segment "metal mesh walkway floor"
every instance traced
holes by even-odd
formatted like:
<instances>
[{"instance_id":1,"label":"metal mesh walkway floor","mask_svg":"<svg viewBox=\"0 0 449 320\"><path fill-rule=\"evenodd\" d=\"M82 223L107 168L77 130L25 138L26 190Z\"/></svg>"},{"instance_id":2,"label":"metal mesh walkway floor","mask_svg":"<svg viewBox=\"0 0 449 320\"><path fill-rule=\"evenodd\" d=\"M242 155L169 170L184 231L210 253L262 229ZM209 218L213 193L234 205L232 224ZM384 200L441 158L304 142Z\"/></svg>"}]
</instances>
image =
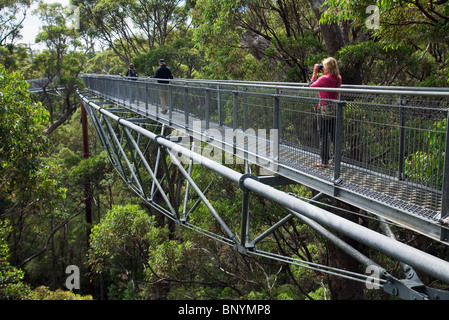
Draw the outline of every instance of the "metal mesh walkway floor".
<instances>
[{"instance_id":1,"label":"metal mesh walkway floor","mask_svg":"<svg viewBox=\"0 0 449 320\"><path fill-rule=\"evenodd\" d=\"M440 193L434 190L430 190L417 185L412 185L400 180L383 179L381 174L357 167L343 162L341 168L341 178L335 185L337 188L347 190L364 197L375 202L380 202L394 209L399 210L411 215L433 222L439 222L441 215L440 211L442 198ZM301 151L292 147L284 146L280 146L280 161L286 166L295 171L303 172L324 180L333 183L333 167L321 168L314 166L320 160L317 155L309 153L303 155L300 163L291 159L298 159L298 155Z\"/></svg>"}]
</instances>

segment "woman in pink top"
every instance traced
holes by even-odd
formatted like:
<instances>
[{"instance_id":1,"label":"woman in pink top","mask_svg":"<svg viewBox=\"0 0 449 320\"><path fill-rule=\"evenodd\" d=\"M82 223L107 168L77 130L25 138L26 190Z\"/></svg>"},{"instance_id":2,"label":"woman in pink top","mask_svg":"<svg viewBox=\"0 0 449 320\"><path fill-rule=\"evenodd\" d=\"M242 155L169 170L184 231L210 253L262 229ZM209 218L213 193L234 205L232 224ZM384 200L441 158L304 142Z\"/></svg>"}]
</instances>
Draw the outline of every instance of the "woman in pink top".
<instances>
[{"instance_id":1,"label":"woman in pink top","mask_svg":"<svg viewBox=\"0 0 449 320\"><path fill-rule=\"evenodd\" d=\"M333 162L330 158L329 151L330 147L329 138L333 145L334 153L335 155L335 124L336 120L334 116L326 119L322 115L320 109L324 106L330 105L331 100L338 100L339 96L339 92L323 91L319 91L320 102L318 105L318 124L320 139L320 153L321 161L315 166L322 167L327 167L328 164L333 164ZM339 70L337 62L334 58L330 57L323 60L322 76L317 79L319 68L318 64L315 64L314 69L313 76L311 80L310 87L319 87L340 88L342 80Z\"/></svg>"}]
</instances>

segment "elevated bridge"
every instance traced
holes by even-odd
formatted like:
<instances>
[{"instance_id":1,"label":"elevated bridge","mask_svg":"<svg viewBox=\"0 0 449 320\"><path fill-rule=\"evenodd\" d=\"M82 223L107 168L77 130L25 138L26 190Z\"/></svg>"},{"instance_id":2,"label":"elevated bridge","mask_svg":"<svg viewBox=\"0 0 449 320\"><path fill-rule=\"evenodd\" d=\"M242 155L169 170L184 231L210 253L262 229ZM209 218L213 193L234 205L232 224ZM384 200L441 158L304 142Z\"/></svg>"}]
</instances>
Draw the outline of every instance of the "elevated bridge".
<instances>
[{"instance_id":1,"label":"elevated bridge","mask_svg":"<svg viewBox=\"0 0 449 320\"><path fill-rule=\"evenodd\" d=\"M42 78L38 78L40 79L33 79L27 80L29 86L28 90L33 93L39 93L43 91L45 89L49 91L51 89L49 88L54 89L54 84L56 79Z\"/></svg>"},{"instance_id":2,"label":"elevated bridge","mask_svg":"<svg viewBox=\"0 0 449 320\"><path fill-rule=\"evenodd\" d=\"M365 265L376 264L325 230L322 225L342 233L401 261L409 272L415 267L449 284L449 263L396 241L388 230L388 223L396 224L446 244L449 240L449 219L448 204L449 182L449 159L445 156L449 141L447 121L448 115L449 90L435 88L417 88L344 86L340 89L309 88L304 84L174 79L168 84L161 84L153 79L129 79L122 77L84 74L82 78L86 86L79 95L111 161L124 180L147 202L180 224L196 229L189 221L190 211L177 212L163 191L157 174L163 152L167 154L187 180L187 185L195 191L223 228L225 236L212 235L215 239L231 245L244 254L271 255L257 250L257 244L282 225L293 218L297 218L334 242ZM188 173L193 163L199 163L238 184L243 189L243 203L240 234L236 233L214 209L208 201L205 190L200 190ZM274 188L277 185L300 183L319 191L317 198L327 195L363 209L385 221L388 237L351 222ZM341 97L336 101L334 162L326 168L317 167L319 148L316 107L319 101L318 91L339 91ZM289 214L262 234L250 237L250 218L248 204L248 194L251 190L284 206ZM406 275L417 281L414 285L395 279L385 269L381 270L387 279L384 285L385 290L407 298L449 297L447 293L412 289L420 280ZM245 174L236 173L224 165L235 162L260 166L262 174L255 176L249 168ZM157 159L150 164L148 150L151 143L158 146ZM154 202L153 197L159 191L167 204L164 208ZM160 97L166 91L168 112L163 114ZM162 126L162 132L152 131L149 120ZM289 263L303 263L290 258L284 258ZM142 179L146 175L152 181L149 185Z\"/></svg>"}]
</instances>

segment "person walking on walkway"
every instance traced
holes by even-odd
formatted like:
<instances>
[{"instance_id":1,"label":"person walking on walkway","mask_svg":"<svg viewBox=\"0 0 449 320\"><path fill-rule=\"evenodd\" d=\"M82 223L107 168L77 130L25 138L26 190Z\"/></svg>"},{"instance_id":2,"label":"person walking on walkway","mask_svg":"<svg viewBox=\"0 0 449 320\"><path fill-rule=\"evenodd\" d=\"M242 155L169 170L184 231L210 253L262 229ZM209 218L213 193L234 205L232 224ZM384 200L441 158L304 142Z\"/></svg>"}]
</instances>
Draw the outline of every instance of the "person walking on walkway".
<instances>
[{"instance_id":1,"label":"person walking on walkway","mask_svg":"<svg viewBox=\"0 0 449 320\"><path fill-rule=\"evenodd\" d=\"M162 108L161 113L166 115L167 111L167 107L168 87L169 81L165 80L158 80L158 92L161 103ZM166 66L165 61L164 59L160 59L159 62L159 66L156 70L154 75L153 78L164 79L173 79L173 76L171 70Z\"/></svg>"},{"instance_id":2,"label":"person walking on walkway","mask_svg":"<svg viewBox=\"0 0 449 320\"><path fill-rule=\"evenodd\" d=\"M319 96L320 100L317 108L318 110L318 126L320 141L320 155L321 161L315 165L318 167L326 167L334 163L330 157L330 142L332 142L334 151L333 153L335 156L335 125L336 121L335 114L335 103L331 100L337 100L339 97L339 93L330 91L319 91ZM323 60L322 65L315 64L312 78L309 87L329 87L340 88L342 81L337 62L333 57L329 57ZM316 79L320 68L323 76Z\"/></svg>"},{"instance_id":3,"label":"person walking on walkway","mask_svg":"<svg viewBox=\"0 0 449 320\"><path fill-rule=\"evenodd\" d=\"M138 76L138 74L136 70L135 69L134 64L130 64L129 67L128 71L127 69L126 77L129 77L134 78L136 78L131 80L136 80Z\"/></svg>"}]
</instances>

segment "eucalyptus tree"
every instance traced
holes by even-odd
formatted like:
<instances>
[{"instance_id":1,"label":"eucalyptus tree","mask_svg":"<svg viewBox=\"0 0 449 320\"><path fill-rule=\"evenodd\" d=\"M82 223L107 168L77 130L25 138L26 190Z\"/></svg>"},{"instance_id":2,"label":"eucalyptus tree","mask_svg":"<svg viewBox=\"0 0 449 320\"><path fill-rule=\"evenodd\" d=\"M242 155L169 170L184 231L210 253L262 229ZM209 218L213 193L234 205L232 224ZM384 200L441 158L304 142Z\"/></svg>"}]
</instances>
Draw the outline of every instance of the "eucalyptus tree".
<instances>
[{"instance_id":1,"label":"eucalyptus tree","mask_svg":"<svg viewBox=\"0 0 449 320\"><path fill-rule=\"evenodd\" d=\"M353 54L348 60L359 63L366 71L380 75L388 75L386 79L371 79L371 82L390 85L396 83L399 78L402 85L449 86L448 76L449 24L449 4L447 0L437 1L433 0L401 1L390 0L373 3L369 1L328 0L324 2L325 9L320 20L326 23L345 23L364 30L372 41L356 48L345 47Z\"/></svg>"},{"instance_id":2,"label":"eucalyptus tree","mask_svg":"<svg viewBox=\"0 0 449 320\"><path fill-rule=\"evenodd\" d=\"M42 44L46 47L40 54L36 56L33 62L33 67L41 72L42 76L49 80L49 84L54 83L54 87L44 87L44 95L47 107L50 113L50 125L47 129L47 133L50 134L67 120L77 108L77 101L75 96L76 90L76 85L81 83L77 76L82 71L87 54L91 48L83 47L78 38L78 33L76 28L67 24L70 12L59 3L51 4L40 3L37 12L40 17L43 24L41 32L36 36L36 42ZM50 92L55 86L60 94L55 97Z\"/></svg>"},{"instance_id":3,"label":"eucalyptus tree","mask_svg":"<svg viewBox=\"0 0 449 320\"><path fill-rule=\"evenodd\" d=\"M27 54L26 55L27 49L25 45L18 45L16 42L22 38L21 31L30 6L31 0L2 0L0 3L0 64L2 64L9 70L15 71L19 69L21 63L26 60Z\"/></svg>"},{"instance_id":4,"label":"eucalyptus tree","mask_svg":"<svg viewBox=\"0 0 449 320\"><path fill-rule=\"evenodd\" d=\"M209 56L216 56L220 49L226 49L220 44L224 43L231 47L250 52L255 58L263 63L271 72L272 78L281 73L280 80L292 80L307 81L311 66L317 61L322 59L327 53L321 37L323 32L319 33L320 26L308 1L303 0L297 1L287 0L273 1L269 0L255 1L243 0L226 2L214 0L197 0L195 8L192 12L193 21L196 27L196 41L205 45L209 50ZM336 52L332 48L331 52Z\"/></svg>"},{"instance_id":5,"label":"eucalyptus tree","mask_svg":"<svg viewBox=\"0 0 449 320\"><path fill-rule=\"evenodd\" d=\"M28 85L20 73L8 73L4 68L0 66L0 103L2 110L0 117L0 220L7 221L11 229L7 240L11 250L11 264L23 268L26 264L42 254L48 248L50 239L56 230L56 225L68 217L59 209L59 203L65 196L65 191L58 177L60 173L60 167L56 166L51 159L44 159L51 146L49 139L43 132L48 120L48 113L40 103L34 102L27 89Z\"/></svg>"},{"instance_id":6,"label":"eucalyptus tree","mask_svg":"<svg viewBox=\"0 0 449 320\"><path fill-rule=\"evenodd\" d=\"M176 29L184 25L187 20L187 11L188 7L182 0L115 0L111 1L99 0L92 0L88 1L78 2L83 5L80 8L82 21L86 20L91 24L91 28L97 29L97 38L115 52L125 64L130 63L134 57L153 49L160 45L164 45ZM78 0L73 3L77 4Z\"/></svg>"},{"instance_id":7,"label":"eucalyptus tree","mask_svg":"<svg viewBox=\"0 0 449 320\"><path fill-rule=\"evenodd\" d=\"M4 46L7 44L14 44L16 40L20 39L20 31L22 27L27 14L27 10L28 10L32 0L2 0L0 3L0 46Z\"/></svg>"}]
</instances>

